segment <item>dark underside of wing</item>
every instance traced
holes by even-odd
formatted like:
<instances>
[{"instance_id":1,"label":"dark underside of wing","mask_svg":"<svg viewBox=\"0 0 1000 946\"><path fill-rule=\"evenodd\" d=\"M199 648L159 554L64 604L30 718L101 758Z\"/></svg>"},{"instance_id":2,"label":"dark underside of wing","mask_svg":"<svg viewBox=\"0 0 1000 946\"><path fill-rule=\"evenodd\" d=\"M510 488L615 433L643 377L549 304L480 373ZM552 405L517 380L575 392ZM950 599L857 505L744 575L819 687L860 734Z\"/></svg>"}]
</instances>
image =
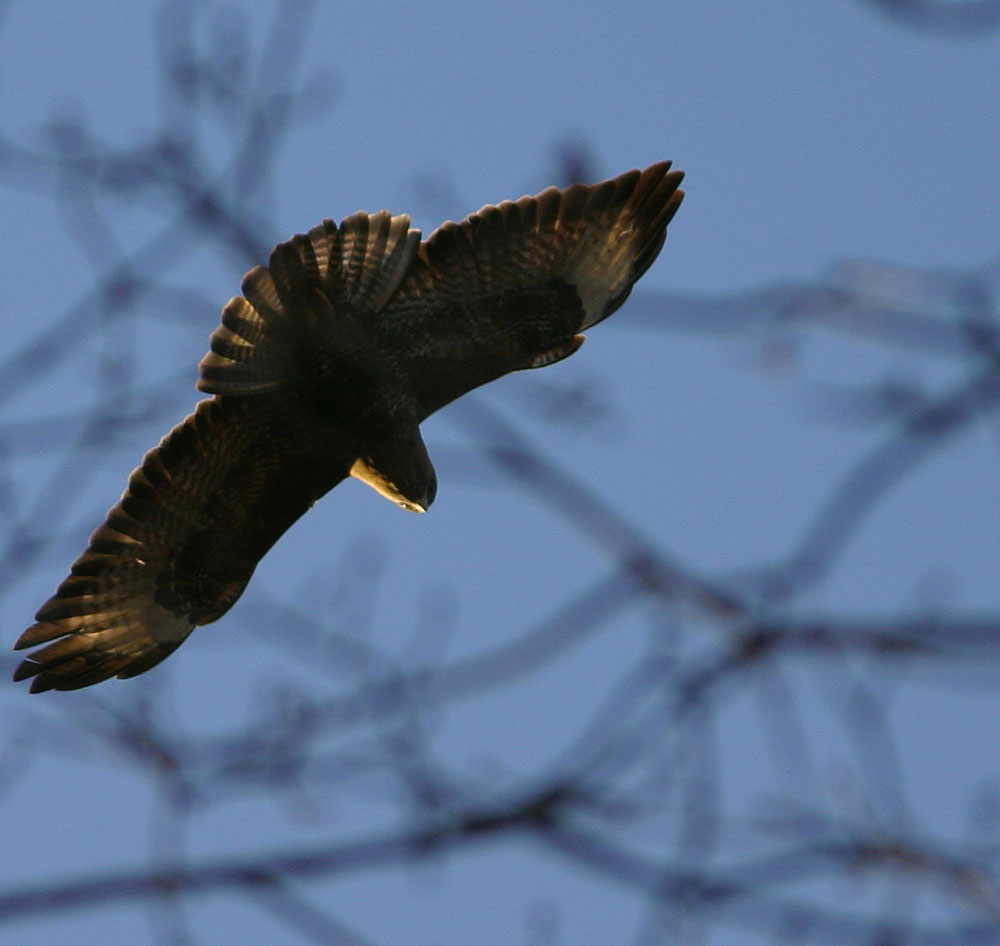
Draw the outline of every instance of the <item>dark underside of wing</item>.
<instances>
[{"instance_id":1,"label":"dark underside of wing","mask_svg":"<svg viewBox=\"0 0 1000 946\"><path fill-rule=\"evenodd\" d=\"M375 324L383 348L399 351L400 363L413 384L423 418L458 396L509 371L551 364L579 348L578 333L610 315L625 301L634 283L653 263L665 240L666 230L684 195L678 188L683 175L665 162L590 186L576 185L566 189L549 188L538 195L483 208L460 223L445 223L420 245L415 262Z\"/></svg>"},{"instance_id":2,"label":"dark underside of wing","mask_svg":"<svg viewBox=\"0 0 1000 946\"><path fill-rule=\"evenodd\" d=\"M256 397L206 400L144 457L142 464L130 477L127 490L91 538L88 548L74 563L70 573L14 646L21 648L44 645L19 664L14 679L34 678L31 690L76 689L114 676L129 677L145 671L176 649L194 626L216 620L238 599L262 555L313 502L346 475L352 460L350 444L341 451L330 431L309 430L289 395L263 395Z\"/></svg>"},{"instance_id":3,"label":"dark underside of wing","mask_svg":"<svg viewBox=\"0 0 1000 946\"><path fill-rule=\"evenodd\" d=\"M275 248L268 267L254 267L243 280L244 295L229 302L201 365L200 389L212 395L150 451L66 578L16 643L16 648L38 647L15 670L15 680L33 678L32 690L71 689L143 672L174 651L195 626L218 619L238 599L261 557L297 518L362 460L362 479L407 508L426 508L433 499L436 480L416 425L455 397L511 371L551 364L573 353L583 340L579 333L615 311L656 257L682 198L679 173L662 163L591 186L577 185L483 208L460 223L445 223L423 244L404 215L357 213L336 226L329 221Z\"/></svg>"}]
</instances>

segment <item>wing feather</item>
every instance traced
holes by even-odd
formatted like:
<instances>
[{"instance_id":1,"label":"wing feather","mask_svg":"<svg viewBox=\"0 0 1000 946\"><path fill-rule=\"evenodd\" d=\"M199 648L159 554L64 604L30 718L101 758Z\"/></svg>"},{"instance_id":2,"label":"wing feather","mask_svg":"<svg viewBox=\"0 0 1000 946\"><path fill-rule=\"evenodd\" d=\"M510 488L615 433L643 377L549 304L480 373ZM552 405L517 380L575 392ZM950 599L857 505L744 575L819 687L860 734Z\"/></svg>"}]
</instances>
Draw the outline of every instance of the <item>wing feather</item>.
<instances>
[{"instance_id":1,"label":"wing feather","mask_svg":"<svg viewBox=\"0 0 1000 946\"><path fill-rule=\"evenodd\" d=\"M81 688L113 676L131 677L153 666L179 646L195 626L218 619L240 596L261 557L292 523L361 460L365 479L391 497L429 506L436 482L416 424L446 402L513 369L545 366L573 354L584 340L579 332L613 313L660 252L668 223L682 200L681 175L665 162L591 186L577 185L484 207L460 223L444 222L424 244L405 215L355 213L337 225L329 220L275 247L268 265L246 272L241 295L228 301L200 366L199 389L214 394L149 452L65 579L14 647L38 647L15 670L15 680L32 679L32 691Z\"/></svg>"},{"instance_id":2,"label":"wing feather","mask_svg":"<svg viewBox=\"0 0 1000 946\"><path fill-rule=\"evenodd\" d=\"M194 626L217 619L237 600L264 552L314 501L346 475L353 459L350 446L338 452L332 432L296 427L294 405L277 395L265 398L207 399L148 453L129 479L128 487L72 567L70 573L15 644L16 649L45 645L27 656L14 672L16 681L33 677L31 691L79 688L114 676L131 677L158 663L183 642Z\"/></svg>"},{"instance_id":3,"label":"wing feather","mask_svg":"<svg viewBox=\"0 0 1000 946\"><path fill-rule=\"evenodd\" d=\"M419 399L423 418L456 397L511 370L549 365L579 348L578 333L610 315L625 301L635 281L649 268L664 243L667 226L684 197L679 185L683 176L664 162L590 186L578 184L484 207L459 223L445 222L421 245L411 268L386 306L377 325L383 347L397 348Z\"/></svg>"}]
</instances>

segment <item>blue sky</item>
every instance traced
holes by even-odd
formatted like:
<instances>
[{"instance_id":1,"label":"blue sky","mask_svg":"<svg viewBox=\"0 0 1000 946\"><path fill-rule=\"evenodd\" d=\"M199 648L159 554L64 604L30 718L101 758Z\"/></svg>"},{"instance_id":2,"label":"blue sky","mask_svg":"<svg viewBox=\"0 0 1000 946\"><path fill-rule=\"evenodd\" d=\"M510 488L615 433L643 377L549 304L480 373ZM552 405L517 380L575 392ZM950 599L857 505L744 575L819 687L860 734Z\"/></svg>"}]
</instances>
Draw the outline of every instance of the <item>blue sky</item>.
<instances>
[{"instance_id":1,"label":"blue sky","mask_svg":"<svg viewBox=\"0 0 1000 946\"><path fill-rule=\"evenodd\" d=\"M892 424L845 422L845 388L889 383L929 399L968 377L969 359L875 342L826 318L785 321L746 293L768 286L848 287L903 317L921 313L958 322L952 297L935 298L934 287L970 276L999 292L1000 34L958 39L911 29L854 0L685 2L303 5L302 106L269 184L253 196L270 243L360 208L409 212L426 234L440 221L553 183L558 142L582 141L600 178L669 157L687 173L686 198L662 254L628 304L565 365L496 382L475 400L515 426L657 548L704 579L752 589L767 568L788 560L842 479L892 433ZM261 695L314 672L332 692L356 679L359 667L302 666L267 635L275 605L304 596L360 649L402 668L436 652L462 656L519 633L582 593L608 569L606 550L524 488L469 452L487 437L475 408L456 405L424 425L441 486L431 514L407 517L354 482L338 487L269 554L242 603L217 626L199 631L156 675L103 686L98 698L130 707L139 692L168 707L171 724L188 733L224 732L252 715ZM372 943L632 943L655 926L648 903L526 840L309 888ZM887 615L923 609L996 615L1000 607L996 417L986 415L892 487L816 582L781 614ZM861 752L843 726L843 682L857 672L883 696L906 785L849 784L837 802L845 811L900 812L941 843L966 833L974 798L998 782L995 673L970 665L958 683L911 665L890 672L864 661L839 675L806 660L780 678L800 706L815 768L831 779ZM8 689L3 710L17 724L3 752L31 760L0 796L0 892L41 880L146 863L160 817L154 785L74 726L76 697ZM57 583L144 450L195 404L194 370L221 307L254 259L194 251L163 260L165 282L194 291L199 301L179 324L139 319L131 355L139 378L166 380L159 425L92 452L78 469L63 469L73 435L7 460L4 485L16 509L45 511L38 528L51 545L0 591L0 635L8 647ZM123 147L144 139L162 120L155 3L34 4L13 0L0 18L0 127L6 140L46 149L42 126L53 117L82 118L96 137ZM649 645L649 608L621 615L554 667L434 714L426 734L436 759L465 784L510 786L552 770ZM101 271L102 242L78 234L55 183L0 169L1 350L11 353L91 291ZM363 781L316 800L316 820L293 798L234 800L185 826L190 857L303 843L387 827L385 785ZM725 700L716 721L728 830L740 835L766 798L790 790L769 751L771 677L762 672ZM92 341L57 372L42 368L3 404L3 423L63 416L93 400L102 349ZM141 908L77 912L0 928L0 943L156 941ZM275 943L285 930L235 896L192 900L188 916L207 942ZM195 15L205 49L234 50L244 28L258 49L271 23L272 5L231 2ZM163 205L107 201L108 245L142 246L168 218ZM216 115L198 125L204 160L225 181L237 129ZM736 327L726 333L689 330L691 297L713 300ZM737 921L691 943L772 942ZM558 396L589 416L586 424L538 411L539 395ZM688 640L682 607L663 620L695 650L717 643L717 628ZM46 733L43 752L24 749L32 731Z\"/></svg>"}]
</instances>

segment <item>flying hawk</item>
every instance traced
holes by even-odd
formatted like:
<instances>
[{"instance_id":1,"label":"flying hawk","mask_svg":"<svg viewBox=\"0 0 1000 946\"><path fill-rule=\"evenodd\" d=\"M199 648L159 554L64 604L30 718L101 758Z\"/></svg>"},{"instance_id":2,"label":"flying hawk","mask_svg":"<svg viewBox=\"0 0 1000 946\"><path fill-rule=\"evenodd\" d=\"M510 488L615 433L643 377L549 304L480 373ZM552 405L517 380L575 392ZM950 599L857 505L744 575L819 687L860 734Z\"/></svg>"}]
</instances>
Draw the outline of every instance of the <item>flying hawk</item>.
<instances>
[{"instance_id":1,"label":"flying hawk","mask_svg":"<svg viewBox=\"0 0 1000 946\"><path fill-rule=\"evenodd\" d=\"M261 557L304 512L345 477L353 475L405 509L424 512L435 499L436 476L418 427L428 415L476 387L514 370L547 366L573 354L584 341L580 332L618 310L664 244L667 225L680 205L682 175L665 162L591 186L575 185L485 207L458 224L446 221L423 243L406 215L354 213L337 225L328 220L274 248L267 267L254 267L243 277L242 294L229 300L199 367L198 390L211 395L149 451L64 581L15 644L15 649L44 645L20 662L13 679L32 679L31 692L75 688L143 673L173 652L196 626L215 621L238 600Z\"/></svg>"}]
</instances>

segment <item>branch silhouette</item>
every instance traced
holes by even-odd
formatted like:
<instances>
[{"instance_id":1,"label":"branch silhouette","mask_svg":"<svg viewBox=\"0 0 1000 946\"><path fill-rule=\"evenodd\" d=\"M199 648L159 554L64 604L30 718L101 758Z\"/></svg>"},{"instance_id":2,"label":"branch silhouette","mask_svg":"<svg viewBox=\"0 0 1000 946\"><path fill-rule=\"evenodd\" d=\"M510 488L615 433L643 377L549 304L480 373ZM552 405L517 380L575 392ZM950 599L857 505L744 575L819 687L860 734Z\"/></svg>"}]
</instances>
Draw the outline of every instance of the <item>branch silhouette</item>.
<instances>
[{"instance_id":1,"label":"branch silhouette","mask_svg":"<svg viewBox=\"0 0 1000 946\"><path fill-rule=\"evenodd\" d=\"M155 943L207 941L185 908L223 891L300 941L367 946L383 941L327 896L349 877L356 885L393 868L446 863L469 867L480 856L527 849L569 888L583 877L640 905L636 943L742 937L778 943L1000 944L1000 789L987 777L974 798L934 802L966 817L965 833L942 826L915 797L923 762L898 712L899 693L916 679L952 701L955 766L973 765L972 703L1000 680L1000 611L960 612L930 586L873 614L823 593L864 530L877 530L889 496L978 431L995 440L1000 372L996 258L959 272L863 262L842 263L816 278L711 298L637 288L614 330L664 347L683 334L740 346L786 380L789 401L828 404L840 435L858 434L853 458L824 481L811 516L780 512L788 554L717 574L699 565L683 534L661 535L654 519L555 454L544 426L554 417L585 442L605 397L601 384L524 381L525 401L478 393L449 407L436 453L470 489L513 491L564 535L567 582L537 575L546 605L521 608L516 587L505 598L460 594L448 579L412 609L397 591L410 577L384 541L337 531L294 578L316 595L255 583L234 620L242 634L205 635L204 648L256 649L257 668L241 710L192 723L189 693L168 667L142 684L13 708L0 745L0 803L13 808L27 792L39 837L83 812L49 812L48 796L74 779L66 760L89 763L114 785L83 807L148 806L151 824L146 850L129 849L113 869L84 851L65 851L42 880L11 862L0 885L0 925L64 921L67 941L81 912L137 907ZM127 145L102 140L78 114L49 121L39 146L0 133L0 185L55 197L63 229L92 276L77 298L0 355L0 588L6 600L59 572L108 503L87 494L103 471L121 476L189 404L189 354L218 319L218 299L203 286L208 261L232 270L262 261L276 238L272 217L281 159L302 123L335 116L337 76L304 74L312 2L283 0L261 41L236 14L209 19L191 3L164 4L155 24L159 94L157 122ZM972 35L1000 24L998 4L867 1L889 16L937 34ZM832 337L888 356L884 377L814 383L797 356L803 346ZM562 139L549 157L560 183L591 176L598 163L584 141ZM477 710L526 744L515 765L503 760ZM152 222L135 243L119 238L121 207L140 207ZM456 719L476 733L454 756L441 749ZM22 405L45 390L81 391L58 407ZM423 177L416 184L431 202L454 199L453 188ZM890 376L899 362L933 366L910 385ZM464 532L446 549L450 562L475 553ZM150 347L184 354L150 374ZM561 736L543 749L528 745L551 720ZM206 128L225 128L230 151L220 157ZM207 853L201 837L233 836L221 852ZM586 911L586 896L560 901L556 912Z\"/></svg>"}]
</instances>

